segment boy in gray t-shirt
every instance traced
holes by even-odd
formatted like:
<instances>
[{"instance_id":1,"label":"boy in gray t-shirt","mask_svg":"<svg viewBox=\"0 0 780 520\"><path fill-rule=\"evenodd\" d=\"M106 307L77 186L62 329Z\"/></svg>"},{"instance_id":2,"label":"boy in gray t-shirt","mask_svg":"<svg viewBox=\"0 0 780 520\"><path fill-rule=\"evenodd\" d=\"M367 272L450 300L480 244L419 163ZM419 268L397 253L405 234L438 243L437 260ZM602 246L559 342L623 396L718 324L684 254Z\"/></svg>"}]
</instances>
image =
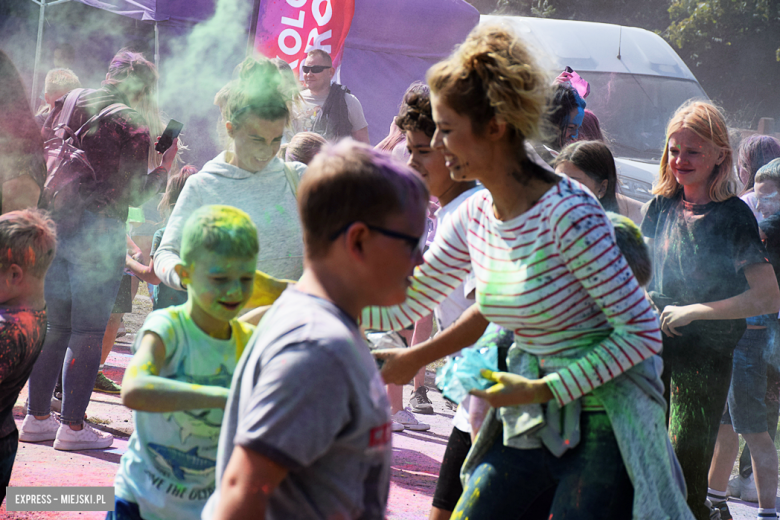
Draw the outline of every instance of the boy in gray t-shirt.
<instances>
[{"instance_id":1,"label":"boy in gray t-shirt","mask_svg":"<svg viewBox=\"0 0 780 520\"><path fill-rule=\"evenodd\" d=\"M221 433L217 462L217 488L203 512L204 520L238 517L245 513L270 520L328 518L379 520L385 518L391 458L389 405L383 383L356 321L365 306L403 303L414 266L421 264L428 192L421 178L383 153L348 139L323 151L310 165L297 192L305 242L305 271L297 286L288 289L264 318L236 368Z\"/></svg>"}]
</instances>

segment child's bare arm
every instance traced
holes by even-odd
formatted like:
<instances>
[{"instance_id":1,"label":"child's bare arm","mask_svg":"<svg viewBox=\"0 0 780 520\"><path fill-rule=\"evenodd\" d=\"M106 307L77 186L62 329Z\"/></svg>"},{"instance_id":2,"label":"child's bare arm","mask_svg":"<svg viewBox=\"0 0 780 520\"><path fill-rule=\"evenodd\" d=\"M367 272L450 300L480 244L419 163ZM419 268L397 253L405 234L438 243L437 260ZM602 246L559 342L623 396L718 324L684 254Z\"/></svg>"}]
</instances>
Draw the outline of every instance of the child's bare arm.
<instances>
[{"instance_id":1,"label":"child's bare arm","mask_svg":"<svg viewBox=\"0 0 780 520\"><path fill-rule=\"evenodd\" d=\"M153 258L151 258L148 266L146 266L132 258L129 254L126 257L126 268L132 272L136 276L140 279L148 283L155 285L159 285L161 282L154 271Z\"/></svg>"},{"instance_id":2,"label":"child's bare arm","mask_svg":"<svg viewBox=\"0 0 780 520\"><path fill-rule=\"evenodd\" d=\"M265 519L268 499L271 493L275 490L288 474L288 469L272 461L263 455L240 445L236 445L225 470L221 492L214 515L215 520L232 519L246 519L260 520Z\"/></svg>"},{"instance_id":3,"label":"child's bare arm","mask_svg":"<svg viewBox=\"0 0 780 520\"><path fill-rule=\"evenodd\" d=\"M270 305L265 305L267 306L258 307L249 311L239 318L239 320L257 326L263 317L266 313L271 307Z\"/></svg>"},{"instance_id":4,"label":"child's bare arm","mask_svg":"<svg viewBox=\"0 0 780 520\"><path fill-rule=\"evenodd\" d=\"M159 376L159 369L165 362L165 345L156 333L146 332L138 349L128 367L123 380L121 393L123 404L134 410L153 412L168 412L208 408L224 408L230 389L214 386L196 385Z\"/></svg>"}]
</instances>

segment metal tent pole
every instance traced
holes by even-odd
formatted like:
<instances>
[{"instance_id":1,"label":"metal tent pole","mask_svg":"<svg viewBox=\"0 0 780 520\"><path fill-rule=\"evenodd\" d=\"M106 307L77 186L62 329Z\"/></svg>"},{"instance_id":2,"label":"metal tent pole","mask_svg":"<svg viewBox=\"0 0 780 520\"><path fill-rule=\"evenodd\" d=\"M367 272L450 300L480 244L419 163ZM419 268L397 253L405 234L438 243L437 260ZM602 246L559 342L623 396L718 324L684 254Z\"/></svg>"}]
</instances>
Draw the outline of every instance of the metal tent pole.
<instances>
[{"instance_id":1,"label":"metal tent pole","mask_svg":"<svg viewBox=\"0 0 780 520\"><path fill-rule=\"evenodd\" d=\"M159 32L158 23L159 22L155 21L154 28L154 57L155 65L157 69L158 73L156 84L155 92L156 100L156 104L159 111L159 82L160 60L159 37Z\"/></svg>"},{"instance_id":2,"label":"metal tent pole","mask_svg":"<svg viewBox=\"0 0 780 520\"><path fill-rule=\"evenodd\" d=\"M38 29L34 67L31 94L31 109L35 112L37 108L38 86L38 71L40 63L45 15L45 8L51 6L71 1L69 0L59 0L48 2L45 0L30 0L34 3L40 6Z\"/></svg>"},{"instance_id":3,"label":"metal tent pole","mask_svg":"<svg viewBox=\"0 0 780 520\"><path fill-rule=\"evenodd\" d=\"M45 16L46 0L41 0L43 1L31 0L40 6L36 48L33 76L31 91L31 96L30 105L33 112L37 111L37 105L36 101L38 96L38 70L40 62L40 58L42 45L43 31Z\"/></svg>"}]
</instances>

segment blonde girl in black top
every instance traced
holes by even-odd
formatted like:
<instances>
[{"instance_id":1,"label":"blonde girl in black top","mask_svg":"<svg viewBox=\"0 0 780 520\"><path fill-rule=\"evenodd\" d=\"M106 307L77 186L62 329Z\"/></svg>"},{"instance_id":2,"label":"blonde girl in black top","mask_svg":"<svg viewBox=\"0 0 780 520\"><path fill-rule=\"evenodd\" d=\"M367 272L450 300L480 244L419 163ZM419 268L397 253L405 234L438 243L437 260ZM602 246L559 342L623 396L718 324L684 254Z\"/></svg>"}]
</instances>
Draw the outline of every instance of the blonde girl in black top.
<instances>
[{"instance_id":1,"label":"blonde girl in black top","mask_svg":"<svg viewBox=\"0 0 780 520\"><path fill-rule=\"evenodd\" d=\"M660 320L663 333L664 381L670 406L669 434L686 479L689 505L698 519L707 520L711 512L705 505L708 471L729 386L733 350L745 329L745 318L779 311L780 291L760 240L756 221L747 205L737 197L733 160L724 117L713 105L703 102L691 102L678 109L667 127L667 141L660 167L660 179L642 224L642 231L653 251L654 276L651 285L651 297L661 313Z\"/></svg>"}]
</instances>

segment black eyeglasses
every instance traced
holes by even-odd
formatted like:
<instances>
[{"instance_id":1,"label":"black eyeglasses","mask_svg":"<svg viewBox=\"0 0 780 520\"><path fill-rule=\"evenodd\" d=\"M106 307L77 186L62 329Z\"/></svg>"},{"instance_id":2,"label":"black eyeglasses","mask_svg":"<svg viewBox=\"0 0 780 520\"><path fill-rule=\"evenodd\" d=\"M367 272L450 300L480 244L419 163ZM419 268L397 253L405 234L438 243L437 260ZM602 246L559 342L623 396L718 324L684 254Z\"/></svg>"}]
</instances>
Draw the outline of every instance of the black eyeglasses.
<instances>
[{"instance_id":1,"label":"black eyeglasses","mask_svg":"<svg viewBox=\"0 0 780 520\"><path fill-rule=\"evenodd\" d=\"M427 234L425 233L419 237L416 237L377 226L366 223L364 223L369 229L391 238L405 241L410 248L410 252L411 256L415 256L418 252L422 252L424 249L426 244ZM335 240L339 236L345 232L351 225L355 224L355 221L344 226L330 237L331 240Z\"/></svg>"},{"instance_id":2,"label":"black eyeglasses","mask_svg":"<svg viewBox=\"0 0 780 520\"><path fill-rule=\"evenodd\" d=\"M304 65L301 67L304 73L313 73L317 74L322 72L326 69L328 69L332 67L330 66L323 66L319 65L315 66L306 66Z\"/></svg>"}]
</instances>

